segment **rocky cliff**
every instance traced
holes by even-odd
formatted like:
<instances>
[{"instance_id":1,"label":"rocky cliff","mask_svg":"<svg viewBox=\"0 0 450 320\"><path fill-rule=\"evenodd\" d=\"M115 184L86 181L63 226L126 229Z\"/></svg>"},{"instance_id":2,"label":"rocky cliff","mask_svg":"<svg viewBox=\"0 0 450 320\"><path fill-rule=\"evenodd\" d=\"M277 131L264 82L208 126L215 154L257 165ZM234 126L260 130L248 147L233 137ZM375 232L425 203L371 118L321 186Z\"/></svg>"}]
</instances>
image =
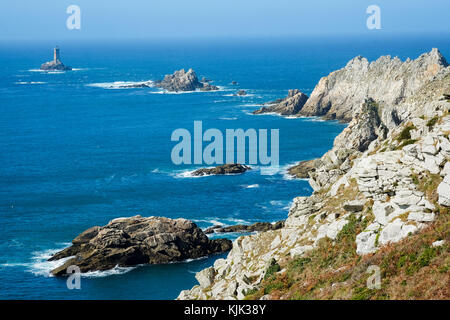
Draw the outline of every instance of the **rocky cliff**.
<instances>
[{"instance_id":1,"label":"rocky cliff","mask_svg":"<svg viewBox=\"0 0 450 320\"><path fill-rule=\"evenodd\" d=\"M217 260L212 267L197 273L198 285L181 293L178 299L306 299L310 298L337 299L366 299L449 298L449 244L450 236L448 207L450 203L450 143L449 139L450 127L450 67L436 48L414 60L401 61L397 58L383 57L372 63L360 57L351 60L346 67L322 78L299 113L305 115L318 115L350 121L349 125L335 140L333 148L321 158L302 163L291 171L301 176L308 176L314 191L310 197L295 197L283 228L237 238L227 258ZM383 276L381 286L378 290L366 288L367 268L373 264L380 269Z\"/></svg>"}]
</instances>

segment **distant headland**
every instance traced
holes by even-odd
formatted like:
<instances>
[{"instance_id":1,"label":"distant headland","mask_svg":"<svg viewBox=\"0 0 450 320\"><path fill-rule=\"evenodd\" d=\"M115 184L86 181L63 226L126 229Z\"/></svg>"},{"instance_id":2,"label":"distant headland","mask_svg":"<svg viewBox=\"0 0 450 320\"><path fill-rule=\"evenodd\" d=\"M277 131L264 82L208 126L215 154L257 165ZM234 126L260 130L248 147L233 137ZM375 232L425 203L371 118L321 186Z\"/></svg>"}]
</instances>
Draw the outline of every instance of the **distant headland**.
<instances>
[{"instance_id":1,"label":"distant headland","mask_svg":"<svg viewBox=\"0 0 450 320\"><path fill-rule=\"evenodd\" d=\"M72 70L72 68L63 64L60 59L60 50L58 46L57 45L54 49L54 57L53 61L50 61L45 63L41 65L40 69L46 71L65 71Z\"/></svg>"}]
</instances>

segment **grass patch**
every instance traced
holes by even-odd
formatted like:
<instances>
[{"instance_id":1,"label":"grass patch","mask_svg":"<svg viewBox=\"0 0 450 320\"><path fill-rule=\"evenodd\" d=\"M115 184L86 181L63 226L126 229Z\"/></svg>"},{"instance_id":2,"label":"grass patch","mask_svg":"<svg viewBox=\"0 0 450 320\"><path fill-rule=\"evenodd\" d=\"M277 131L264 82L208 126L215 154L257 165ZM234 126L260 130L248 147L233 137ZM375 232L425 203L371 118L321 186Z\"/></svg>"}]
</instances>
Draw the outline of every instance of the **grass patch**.
<instances>
[{"instance_id":1,"label":"grass patch","mask_svg":"<svg viewBox=\"0 0 450 320\"><path fill-rule=\"evenodd\" d=\"M277 263L275 259L272 259L270 263L268 268L267 269L265 274L264 279L267 279L274 275L276 273L280 271L281 269L280 265Z\"/></svg>"},{"instance_id":2,"label":"grass patch","mask_svg":"<svg viewBox=\"0 0 450 320\"><path fill-rule=\"evenodd\" d=\"M403 129L397 137L396 140L399 141L410 140L411 138L411 131L416 129L417 128L413 125L409 125L404 128Z\"/></svg>"},{"instance_id":3,"label":"grass patch","mask_svg":"<svg viewBox=\"0 0 450 320\"><path fill-rule=\"evenodd\" d=\"M349 222L340 232L336 241L324 238L319 241L316 248L308 252L304 256L280 261L281 266L287 270L283 275L275 273L263 280L258 289L252 290L246 299L258 299L265 294L269 294L271 299L294 299L298 300L313 299L340 299L369 300L392 299L450 299L450 288L448 284L450 280L450 250L448 244L450 240L450 214L438 214L436 221L429 226L397 243L384 246L374 254L361 257L355 254L355 235L364 229L367 219L360 219L355 216L349 216ZM366 284L369 275L366 271L370 265L376 265L380 267L381 275L381 289L369 289ZM432 247L433 241L445 239L445 245L438 247Z\"/></svg>"}]
</instances>

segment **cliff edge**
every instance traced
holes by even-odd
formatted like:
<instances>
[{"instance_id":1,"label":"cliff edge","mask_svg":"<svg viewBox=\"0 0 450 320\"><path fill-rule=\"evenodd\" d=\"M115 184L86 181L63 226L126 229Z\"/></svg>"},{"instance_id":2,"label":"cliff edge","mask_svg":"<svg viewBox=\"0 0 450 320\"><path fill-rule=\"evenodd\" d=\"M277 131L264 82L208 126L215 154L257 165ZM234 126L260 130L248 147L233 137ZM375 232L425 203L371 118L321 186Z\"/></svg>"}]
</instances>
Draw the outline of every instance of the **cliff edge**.
<instances>
[{"instance_id":1,"label":"cliff edge","mask_svg":"<svg viewBox=\"0 0 450 320\"><path fill-rule=\"evenodd\" d=\"M295 197L283 228L240 237L233 242L233 247L226 259L217 259L213 266L198 273L199 285L181 292L178 299L430 299L449 299L449 243L450 237L448 208L450 204L450 140L450 69L445 59L436 48L414 60L401 61L397 58L382 57L371 63L360 57L351 60L346 67L322 78L299 114L322 116L351 122L335 140L333 148L322 157L299 165L297 172L308 177L314 191L310 197ZM370 267L381 271L381 285L375 289L366 287Z\"/></svg>"}]
</instances>

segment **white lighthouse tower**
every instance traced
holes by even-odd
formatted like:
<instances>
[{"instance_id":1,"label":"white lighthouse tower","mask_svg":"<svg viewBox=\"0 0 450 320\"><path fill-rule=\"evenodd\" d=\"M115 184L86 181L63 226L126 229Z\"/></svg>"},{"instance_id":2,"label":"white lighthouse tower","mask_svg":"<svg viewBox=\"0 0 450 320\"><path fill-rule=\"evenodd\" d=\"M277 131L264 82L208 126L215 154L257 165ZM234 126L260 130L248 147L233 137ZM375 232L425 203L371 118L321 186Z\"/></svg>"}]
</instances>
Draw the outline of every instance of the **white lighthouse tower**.
<instances>
[{"instance_id":1,"label":"white lighthouse tower","mask_svg":"<svg viewBox=\"0 0 450 320\"><path fill-rule=\"evenodd\" d=\"M58 46L57 45L54 49L54 61L55 63L59 61L60 61L60 50Z\"/></svg>"}]
</instances>

